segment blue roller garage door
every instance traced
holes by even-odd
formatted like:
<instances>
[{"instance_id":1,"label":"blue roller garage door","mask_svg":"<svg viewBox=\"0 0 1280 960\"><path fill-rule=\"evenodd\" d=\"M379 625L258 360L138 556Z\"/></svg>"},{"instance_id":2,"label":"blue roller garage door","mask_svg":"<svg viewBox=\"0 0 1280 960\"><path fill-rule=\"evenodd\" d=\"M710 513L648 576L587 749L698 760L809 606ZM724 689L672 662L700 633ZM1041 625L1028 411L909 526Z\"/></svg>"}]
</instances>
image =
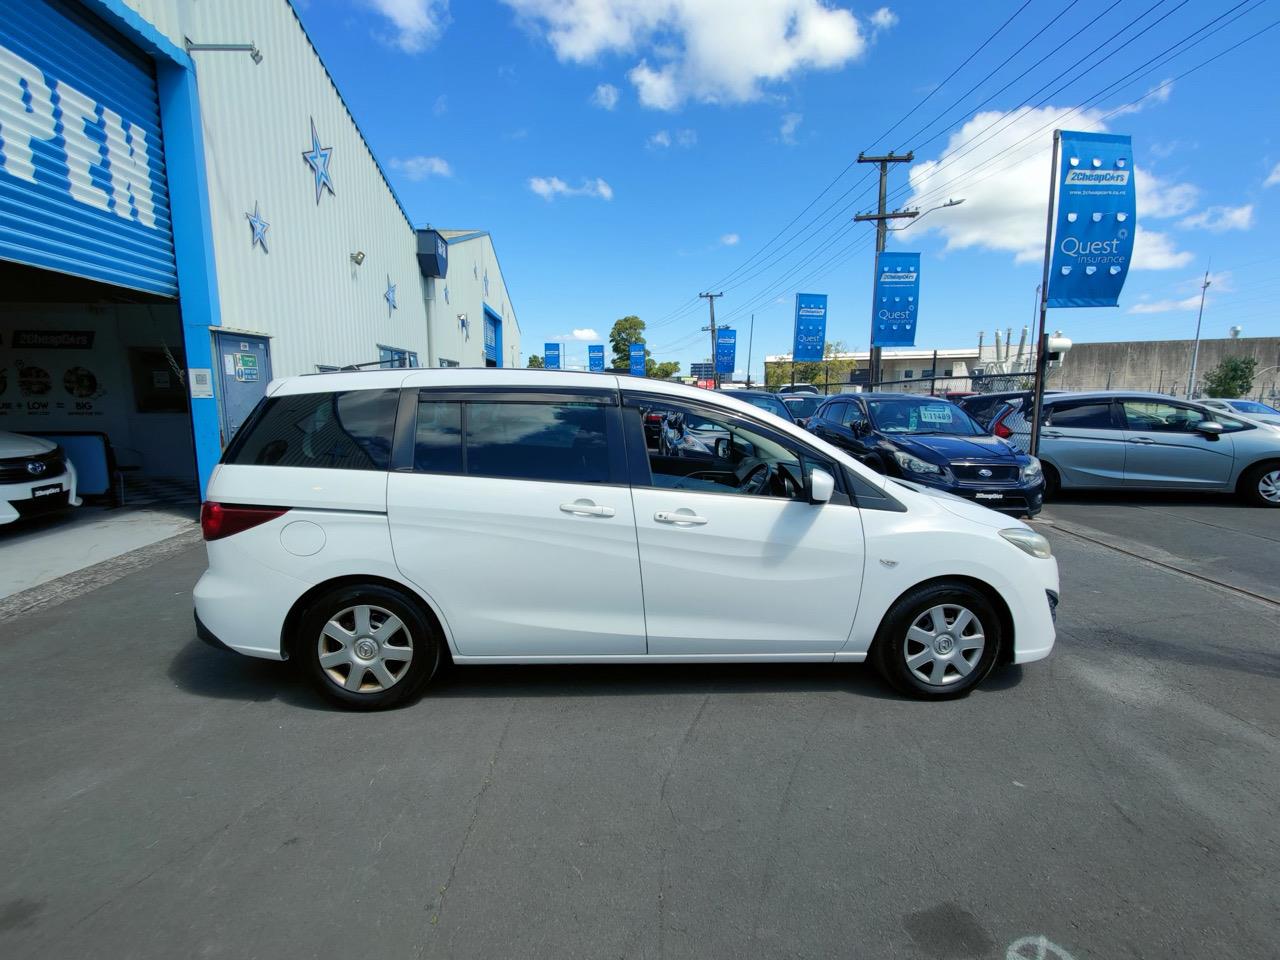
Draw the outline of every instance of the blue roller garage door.
<instances>
[{"instance_id":1,"label":"blue roller garage door","mask_svg":"<svg viewBox=\"0 0 1280 960\"><path fill-rule=\"evenodd\" d=\"M29 0L0 4L10 14L0 17L0 258L167 296L178 294L154 67L147 58L87 12L59 0Z\"/></svg>"}]
</instances>

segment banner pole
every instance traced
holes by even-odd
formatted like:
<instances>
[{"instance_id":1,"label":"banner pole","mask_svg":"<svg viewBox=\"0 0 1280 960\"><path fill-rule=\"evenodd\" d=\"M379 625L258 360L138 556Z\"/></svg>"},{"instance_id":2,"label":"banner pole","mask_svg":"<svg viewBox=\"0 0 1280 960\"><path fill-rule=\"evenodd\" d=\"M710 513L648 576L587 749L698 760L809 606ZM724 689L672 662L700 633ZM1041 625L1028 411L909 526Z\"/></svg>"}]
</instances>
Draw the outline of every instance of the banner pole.
<instances>
[{"instance_id":1,"label":"banner pole","mask_svg":"<svg viewBox=\"0 0 1280 960\"><path fill-rule=\"evenodd\" d=\"M1046 344L1046 319L1052 249L1053 228L1055 220L1055 207L1061 130L1055 128L1053 136L1049 199L1046 221L1046 234L1044 260L1040 296L1035 375L1033 389L1032 419L1029 446L1029 454L1037 456L1041 429L1042 404L1047 357Z\"/></svg>"}]
</instances>

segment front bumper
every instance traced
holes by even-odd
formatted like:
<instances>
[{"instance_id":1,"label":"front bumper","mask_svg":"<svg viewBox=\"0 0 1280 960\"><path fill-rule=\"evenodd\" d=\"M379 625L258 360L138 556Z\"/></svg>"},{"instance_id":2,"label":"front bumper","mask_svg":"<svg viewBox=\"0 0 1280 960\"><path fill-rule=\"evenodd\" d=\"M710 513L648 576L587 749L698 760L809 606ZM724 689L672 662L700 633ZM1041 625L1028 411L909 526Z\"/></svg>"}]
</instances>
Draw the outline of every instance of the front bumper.
<instances>
[{"instance_id":1,"label":"front bumper","mask_svg":"<svg viewBox=\"0 0 1280 960\"><path fill-rule=\"evenodd\" d=\"M53 477L42 477L28 481L0 484L0 524L10 523L20 519L47 514L73 506L79 506L81 501L77 495L77 477L74 469L68 461L65 471Z\"/></svg>"},{"instance_id":2,"label":"front bumper","mask_svg":"<svg viewBox=\"0 0 1280 960\"><path fill-rule=\"evenodd\" d=\"M946 488L950 493L975 502L994 510L1014 516L1035 516L1040 512L1043 505L1043 483L1030 486L971 487L964 484Z\"/></svg>"}]
</instances>

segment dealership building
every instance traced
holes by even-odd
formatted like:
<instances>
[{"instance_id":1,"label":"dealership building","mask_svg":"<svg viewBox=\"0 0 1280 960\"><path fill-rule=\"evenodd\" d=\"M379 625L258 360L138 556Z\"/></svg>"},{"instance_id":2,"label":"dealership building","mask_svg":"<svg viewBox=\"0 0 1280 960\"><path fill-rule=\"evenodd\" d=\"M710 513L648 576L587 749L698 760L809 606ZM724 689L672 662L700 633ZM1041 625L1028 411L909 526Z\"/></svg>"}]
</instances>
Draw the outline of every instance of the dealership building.
<instances>
[{"instance_id":1,"label":"dealership building","mask_svg":"<svg viewBox=\"0 0 1280 960\"><path fill-rule=\"evenodd\" d=\"M270 378L354 365L519 365L521 332L488 232L415 228L288 0L0 0L0 344L0 430L46 435L63 443L81 473L82 493L107 492L122 478L195 494L205 483L226 442L264 392Z\"/></svg>"}]
</instances>

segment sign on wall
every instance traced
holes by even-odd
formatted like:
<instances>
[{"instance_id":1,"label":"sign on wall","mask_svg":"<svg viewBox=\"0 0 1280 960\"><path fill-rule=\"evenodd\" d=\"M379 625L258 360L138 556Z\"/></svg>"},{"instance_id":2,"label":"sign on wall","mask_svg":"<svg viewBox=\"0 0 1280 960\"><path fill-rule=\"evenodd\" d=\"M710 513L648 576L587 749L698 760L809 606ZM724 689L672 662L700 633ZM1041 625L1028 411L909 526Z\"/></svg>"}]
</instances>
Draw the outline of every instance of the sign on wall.
<instances>
[{"instance_id":1,"label":"sign on wall","mask_svg":"<svg viewBox=\"0 0 1280 960\"><path fill-rule=\"evenodd\" d=\"M793 360L797 362L820 361L824 357L827 308L827 294L796 293L796 297L793 354Z\"/></svg>"},{"instance_id":2,"label":"sign on wall","mask_svg":"<svg viewBox=\"0 0 1280 960\"><path fill-rule=\"evenodd\" d=\"M885 251L877 255L874 301L875 307L873 346L914 346L918 319L920 254Z\"/></svg>"},{"instance_id":3,"label":"sign on wall","mask_svg":"<svg viewBox=\"0 0 1280 960\"><path fill-rule=\"evenodd\" d=\"M592 372L601 372L605 369L604 348L603 344L593 344L588 346L588 369Z\"/></svg>"},{"instance_id":4,"label":"sign on wall","mask_svg":"<svg viewBox=\"0 0 1280 960\"><path fill-rule=\"evenodd\" d=\"M544 368L549 369L561 369L561 343L546 342L544 346Z\"/></svg>"},{"instance_id":5,"label":"sign on wall","mask_svg":"<svg viewBox=\"0 0 1280 960\"><path fill-rule=\"evenodd\" d=\"M19 16L0 16L0 258L171 297L178 293L155 75L150 60L74 6L41 0L25 0Z\"/></svg>"},{"instance_id":6,"label":"sign on wall","mask_svg":"<svg viewBox=\"0 0 1280 960\"><path fill-rule=\"evenodd\" d=\"M715 361L716 373L732 375L736 365L736 329L717 329L716 342L716 354Z\"/></svg>"},{"instance_id":7,"label":"sign on wall","mask_svg":"<svg viewBox=\"0 0 1280 960\"><path fill-rule=\"evenodd\" d=\"M1048 287L1047 307L1093 307L1116 306L1132 259L1136 218L1135 176L1132 163L1131 137L1124 135L1062 131L1060 135L1061 164L1058 173L1058 206Z\"/></svg>"},{"instance_id":8,"label":"sign on wall","mask_svg":"<svg viewBox=\"0 0 1280 960\"><path fill-rule=\"evenodd\" d=\"M632 376L646 376L646 348L644 342L631 344L629 351L629 371Z\"/></svg>"}]
</instances>

